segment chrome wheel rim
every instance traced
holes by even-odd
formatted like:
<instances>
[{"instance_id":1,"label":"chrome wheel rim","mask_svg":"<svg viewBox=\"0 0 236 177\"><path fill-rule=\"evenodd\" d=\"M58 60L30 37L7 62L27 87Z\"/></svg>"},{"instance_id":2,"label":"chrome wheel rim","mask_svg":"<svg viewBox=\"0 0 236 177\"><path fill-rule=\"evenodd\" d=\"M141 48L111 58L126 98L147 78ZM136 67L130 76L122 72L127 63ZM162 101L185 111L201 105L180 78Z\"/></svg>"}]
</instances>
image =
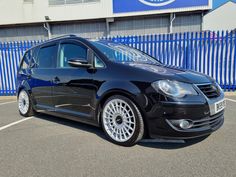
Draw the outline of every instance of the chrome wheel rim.
<instances>
[{"instance_id":1,"label":"chrome wheel rim","mask_svg":"<svg viewBox=\"0 0 236 177\"><path fill-rule=\"evenodd\" d=\"M103 122L104 128L108 135L114 140L118 142L125 142L129 140L133 135L135 131L136 123L135 119L135 115L131 107L124 101L120 99L114 99L110 101L109 101L104 108L102 118L103 118Z\"/></svg>"},{"instance_id":2,"label":"chrome wheel rim","mask_svg":"<svg viewBox=\"0 0 236 177\"><path fill-rule=\"evenodd\" d=\"M29 99L28 95L25 91L21 91L18 98L18 106L19 110L22 114L26 114L28 112L29 106Z\"/></svg>"}]
</instances>

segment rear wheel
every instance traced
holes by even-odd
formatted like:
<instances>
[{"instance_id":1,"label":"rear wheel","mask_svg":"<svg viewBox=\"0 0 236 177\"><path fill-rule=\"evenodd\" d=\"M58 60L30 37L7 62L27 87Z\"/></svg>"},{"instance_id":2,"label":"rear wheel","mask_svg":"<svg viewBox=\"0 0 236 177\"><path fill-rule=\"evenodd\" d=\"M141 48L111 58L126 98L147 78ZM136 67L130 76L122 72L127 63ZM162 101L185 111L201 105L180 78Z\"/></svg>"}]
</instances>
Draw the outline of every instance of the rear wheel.
<instances>
[{"instance_id":1,"label":"rear wheel","mask_svg":"<svg viewBox=\"0 0 236 177\"><path fill-rule=\"evenodd\" d=\"M25 117L29 117L34 115L34 111L32 105L31 99L28 92L24 90L21 90L18 97L18 108L21 115Z\"/></svg>"},{"instance_id":2,"label":"rear wheel","mask_svg":"<svg viewBox=\"0 0 236 177\"><path fill-rule=\"evenodd\" d=\"M132 146L142 139L144 132L144 125L142 116L139 110L135 104L129 99L123 96L116 95L109 98L104 105L103 109L102 118L102 125L105 132L109 139L113 142L120 145L127 146Z\"/></svg>"}]
</instances>

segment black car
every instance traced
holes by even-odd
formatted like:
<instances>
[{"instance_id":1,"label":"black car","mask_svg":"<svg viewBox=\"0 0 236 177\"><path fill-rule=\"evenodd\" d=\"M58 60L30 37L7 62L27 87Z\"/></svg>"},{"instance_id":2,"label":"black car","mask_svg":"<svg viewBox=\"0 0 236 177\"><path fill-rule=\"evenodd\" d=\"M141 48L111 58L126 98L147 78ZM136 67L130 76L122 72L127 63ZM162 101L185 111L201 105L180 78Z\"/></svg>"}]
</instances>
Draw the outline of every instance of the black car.
<instances>
[{"instance_id":1,"label":"black car","mask_svg":"<svg viewBox=\"0 0 236 177\"><path fill-rule=\"evenodd\" d=\"M31 116L38 112L42 112L48 114L86 123L97 126L102 126L107 136L112 142L125 146L132 146L143 138L144 134L150 138L189 139L208 135L221 127L224 121L224 110L225 106L224 93L216 82L209 76L199 73L171 66L166 66L150 56L140 51L127 46L109 41L97 40L88 40L72 35L68 35L50 40L28 50L23 57L17 77L17 91L19 111L22 116Z\"/></svg>"}]
</instances>

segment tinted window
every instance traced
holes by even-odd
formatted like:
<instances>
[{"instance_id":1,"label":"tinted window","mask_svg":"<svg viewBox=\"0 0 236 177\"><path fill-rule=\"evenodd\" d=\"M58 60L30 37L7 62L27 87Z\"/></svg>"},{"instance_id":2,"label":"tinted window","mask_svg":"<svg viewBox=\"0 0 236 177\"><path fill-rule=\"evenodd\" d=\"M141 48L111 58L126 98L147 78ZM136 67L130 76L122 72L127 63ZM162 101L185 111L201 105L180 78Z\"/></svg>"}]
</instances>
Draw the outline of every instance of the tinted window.
<instances>
[{"instance_id":1,"label":"tinted window","mask_svg":"<svg viewBox=\"0 0 236 177\"><path fill-rule=\"evenodd\" d=\"M144 53L138 50L125 45L120 44L111 42L103 41L92 41L92 42L94 45L96 47L107 56L108 59L112 61L121 63L125 62L138 63L159 64L157 65L161 64L160 62Z\"/></svg>"},{"instance_id":2,"label":"tinted window","mask_svg":"<svg viewBox=\"0 0 236 177\"><path fill-rule=\"evenodd\" d=\"M39 49L38 58L38 67L41 68L51 68L55 67L56 60L57 56L57 46L55 45L51 45L53 46L44 47Z\"/></svg>"},{"instance_id":3,"label":"tinted window","mask_svg":"<svg viewBox=\"0 0 236 177\"><path fill-rule=\"evenodd\" d=\"M32 56L32 50L28 51L27 51L24 56L21 64L21 69L27 69L30 63L30 60Z\"/></svg>"},{"instance_id":4,"label":"tinted window","mask_svg":"<svg viewBox=\"0 0 236 177\"><path fill-rule=\"evenodd\" d=\"M103 62L95 55L94 58L94 62L95 68L104 68L105 67Z\"/></svg>"},{"instance_id":5,"label":"tinted window","mask_svg":"<svg viewBox=\"0 0 236 177\"><path fill-rule=\"evenodd\" d=\"M70 67L69 63L68 65L68 60L72 59L76 59L87 60L87 48L79 44L65 43L66 44L61 44L60 54L59 58L58 67Z\"/></svg>"}]
</instances>

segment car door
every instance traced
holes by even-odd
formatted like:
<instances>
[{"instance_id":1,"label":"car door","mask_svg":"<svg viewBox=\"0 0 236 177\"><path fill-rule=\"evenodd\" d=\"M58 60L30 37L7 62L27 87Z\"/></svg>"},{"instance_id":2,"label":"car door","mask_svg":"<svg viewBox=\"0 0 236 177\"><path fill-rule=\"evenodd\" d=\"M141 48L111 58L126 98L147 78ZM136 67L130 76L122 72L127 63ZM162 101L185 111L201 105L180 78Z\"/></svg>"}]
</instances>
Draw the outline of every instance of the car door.
<instances>
[{"instance_id":1,"label":"car door","mask_svg":"<svg viewBox=\"0 0 236 177\"><path fill-rule=\"evenodd\" d=\"M71 115L80 118L88 119L92 119L95 109L93 106L92 101L95 96L95 90L92 79L93 75L93 70L85 67L73 67L68 64L68 60L78 58L87 61L89 60L89 49L82 43L78 41L67 39L69 40L64 40L60 43L59 47L57 67L55 72L56 74L53 80L54 81L53 92L53 103L55 107L56 112L63 114Z\"/></svg>"},{"instance_id":2,"label":"car door","mask_svg":"<svg viewBox=\"0 0 236 177\"><path fill-rule=\"evenodd\" d=\"M57 61L58 44L55 42L53 43L49 43L40 47L38 49L35 61L36 63L34 67L31 72L32 72L31 77L33 81L33 85L32 92L34 98L35 104L37 109L42 110L50 111L54 111L54 108L52 100L52 89L53 85L52 78L54 78L55 69Z\"/></svg>"}]
</instances>

